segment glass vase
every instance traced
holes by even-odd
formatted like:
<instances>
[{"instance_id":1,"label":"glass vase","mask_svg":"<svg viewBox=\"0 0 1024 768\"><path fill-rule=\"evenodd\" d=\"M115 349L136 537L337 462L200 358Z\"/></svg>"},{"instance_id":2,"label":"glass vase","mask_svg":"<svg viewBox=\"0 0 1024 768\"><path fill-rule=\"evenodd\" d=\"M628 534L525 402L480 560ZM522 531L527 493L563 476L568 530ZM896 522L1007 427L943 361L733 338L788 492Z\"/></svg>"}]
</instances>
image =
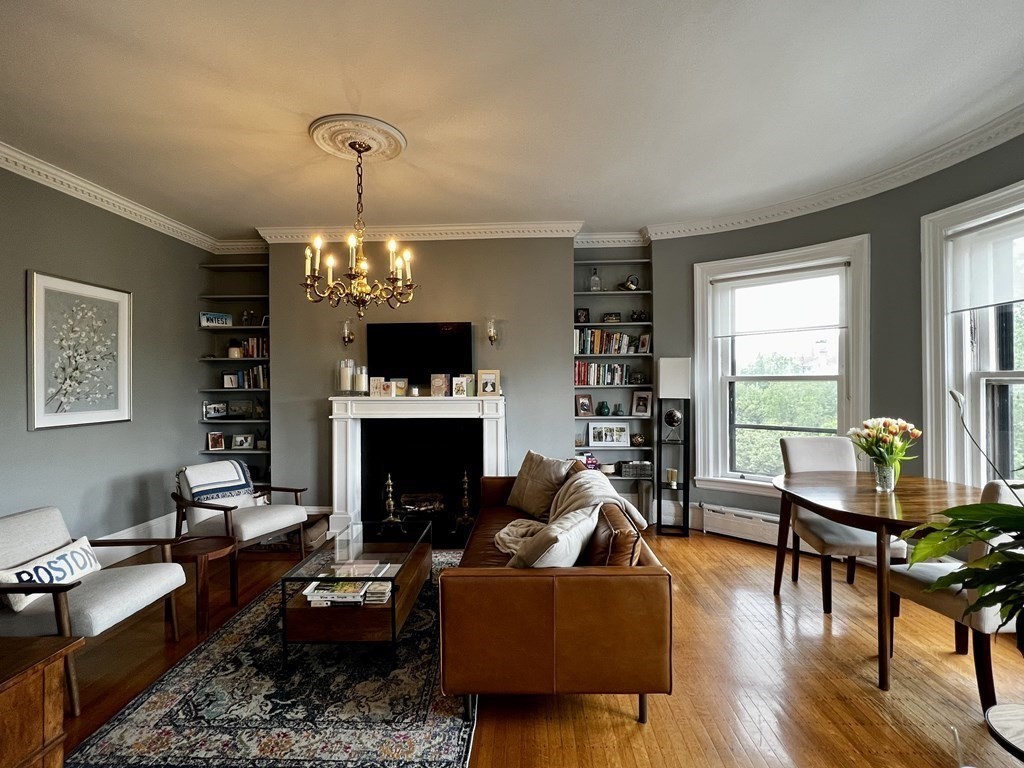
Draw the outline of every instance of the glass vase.
<instances>
[{"instance_id":1,"label":"glass vase","mask_svg":"<svg viewBox=\"0 0 1024 768\"><path fill-rule=\"evenodd\" d=\"M897 465L875 464L874 468L876 484L876 491L880 493L888 493L894 491L897 478Z\"/></svg>"}]
</instances>

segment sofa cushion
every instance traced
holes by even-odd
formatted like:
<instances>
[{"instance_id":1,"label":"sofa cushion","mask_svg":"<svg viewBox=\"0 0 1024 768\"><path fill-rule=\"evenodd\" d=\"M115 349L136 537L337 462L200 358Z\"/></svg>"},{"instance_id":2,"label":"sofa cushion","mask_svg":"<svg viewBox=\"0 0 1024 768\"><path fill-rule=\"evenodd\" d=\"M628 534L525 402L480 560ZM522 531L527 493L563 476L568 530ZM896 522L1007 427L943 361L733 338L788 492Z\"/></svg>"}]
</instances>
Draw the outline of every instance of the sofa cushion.
<instances>
[{"instance_id":1,"label":"sofa cushion","mask_svg":"<svg viewBox=\"0 0 1024 768\"><path fill-rule=\"evenodd\" d=\"M524 542L508 564L514 568L573 567L594 532L597 521L597 515L593 510L581 509L567 513Z\"/></svg>"},{"instance_id":2,"label":"sofa cushion","mask_svg":"<svg viewBox=\"0 0 1024 768\"><path fill-rule=\"evenodd\" d=\"M80 580L83 575L100 570L101 566L85 536L70 544L10 569L0 571L0 583L18 583L63 584ZM14 612L19 612L38 599L45 597L50 601L48 594L39 593L35 594L5 594L7 604Z\"/></svg>"},{"instance_id":3,"label":"sofa cushion","mask_svg":"<svg viewBox=\"0 0 1024 768\"><path fill-rule=\"evenodd\" d=\"M495 534L514 520L523 518L523 512L510 506L489 507L482 510L473 528L464 550L459 566L466 567L504 567L508 565L509 555L500 551L494 543Z\"/></svg>"},{"instance_id":4,"label":"sofa cushion","mask_svg":"<svg viewBox=\"0 0 1024 768\"><path fill-rule=\"evenodd\" d=\"M528 451L517 476L508 500L508 504L521 510L533 517L542 521L547 520L552 500L574 466L574 460L553 459L543 456L532 451Z\"/></svg>"},{"instance_id":5,"label":"sofa cushion","mask_svg":"<svg viewBox=\"0 0 1024 768\"><path fill-rule=\"evenodd\" d=\"M641 535L635 524L620 508L613 504L603 504L598 512L595 530L581 558L581 564L597 566L629 566L636 565L641 551L640 543Z\"/></svg>"}]
</instances>

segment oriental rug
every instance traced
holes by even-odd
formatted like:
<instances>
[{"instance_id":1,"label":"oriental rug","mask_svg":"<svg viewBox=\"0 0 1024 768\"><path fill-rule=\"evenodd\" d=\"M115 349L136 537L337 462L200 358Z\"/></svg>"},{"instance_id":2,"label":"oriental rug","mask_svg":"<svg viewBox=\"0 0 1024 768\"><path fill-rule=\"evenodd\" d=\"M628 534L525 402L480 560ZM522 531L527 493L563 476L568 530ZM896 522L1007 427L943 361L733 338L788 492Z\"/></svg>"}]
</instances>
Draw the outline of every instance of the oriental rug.
<instances>
[{"instance_id":1,"label":"oriental rug","mask_svg":"<svg viewBox=\"0 0 1024 768\"><path fill-rule=\"evenodd\" d=\"M370 768L464 768L468 762L475 723L462 720L462 697L445 697L440 694L437 574L441 568L457 565L459 552L435 552L431 576L395 645L296 645L289 648L289 666L282 669L278 586L267 590L79 746L66 760L67 768L111 768L125 766L173 768ZM310 573L319 572L332 554L327 551L322 562L309 562Z\"/></svg>"}]
</instances>

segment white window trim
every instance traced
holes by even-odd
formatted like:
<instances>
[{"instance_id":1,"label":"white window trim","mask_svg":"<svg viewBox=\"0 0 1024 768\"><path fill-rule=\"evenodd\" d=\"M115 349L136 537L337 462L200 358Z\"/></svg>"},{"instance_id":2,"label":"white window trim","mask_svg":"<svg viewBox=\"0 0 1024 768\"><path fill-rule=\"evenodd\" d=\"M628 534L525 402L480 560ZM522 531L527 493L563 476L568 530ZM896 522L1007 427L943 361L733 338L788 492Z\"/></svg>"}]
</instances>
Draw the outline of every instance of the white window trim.
<instances>
[{"instance_id":1,"label":"white window trim","mask_svg":"<svg viewBox=\"0 0 1024 768\"><path fill-rule=\"evenodd\" d=\"M921 217L922 278L922 336L924 428L927 442L924 460L924 472L926 476L975 485L983 484L986 476L984 457L971 445L959 422L959 414L948 393L950 389L956 389L968 396L968 411L965 416L972 431L981 444L985 446L980 383L983 376L975 376L972 381L966 380L963 349L949 350L950 336L947 320L949 301L947 238L963 230L1024 210L1024 181L991 193Z\"/></svg>"},{"instance_id":2,"label":"white window trim","mask_svg":"<svg viewBox=\"0 0 1024 768\"><path fill-rule=\"evenodd\" d=\"M711 331L711 281L754 274L821 266L841 261L849 261L848 298L848 342L846 357L840 363L847 382L846 402L839 402L839 434L868 417L870 376L869 302L870 298L870 236L865 234L849 238L779 252L694 264L694 372L695 425L696 487L772 496L778 495L770 482L724 477L726 457L722 454L721 441L709 439L711 435L724 434L728 406L713 378L712 358L715 348Z\"/></svg>"}]
</instances>

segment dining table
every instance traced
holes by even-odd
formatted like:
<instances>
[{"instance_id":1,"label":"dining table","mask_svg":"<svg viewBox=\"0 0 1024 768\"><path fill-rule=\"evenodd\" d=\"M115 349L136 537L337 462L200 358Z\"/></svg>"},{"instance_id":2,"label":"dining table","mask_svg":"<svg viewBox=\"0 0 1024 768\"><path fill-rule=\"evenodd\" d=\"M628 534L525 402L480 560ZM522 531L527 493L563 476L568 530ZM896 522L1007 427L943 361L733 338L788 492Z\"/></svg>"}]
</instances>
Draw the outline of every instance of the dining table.
<instances>
[{"instance_id":1,"label":"dining table","mask_svg":"<svg viewBox=\"0 0 1024 768\"><path fill-rule=\"evenodd\" d=\"M894 492L877 492L874 472L824 472L796 472L775 477L772 484L781 494L776 573L773 595L780 596L782 575L794 506L806 509L841 524L875 533L878 637L878 687L889 691L891 654L889 576L891 537L920 525L943 520L942 511L955 506L979 502L982 489L938 479L905 475L900 477Z\"/></svg>"}]
</instances>

